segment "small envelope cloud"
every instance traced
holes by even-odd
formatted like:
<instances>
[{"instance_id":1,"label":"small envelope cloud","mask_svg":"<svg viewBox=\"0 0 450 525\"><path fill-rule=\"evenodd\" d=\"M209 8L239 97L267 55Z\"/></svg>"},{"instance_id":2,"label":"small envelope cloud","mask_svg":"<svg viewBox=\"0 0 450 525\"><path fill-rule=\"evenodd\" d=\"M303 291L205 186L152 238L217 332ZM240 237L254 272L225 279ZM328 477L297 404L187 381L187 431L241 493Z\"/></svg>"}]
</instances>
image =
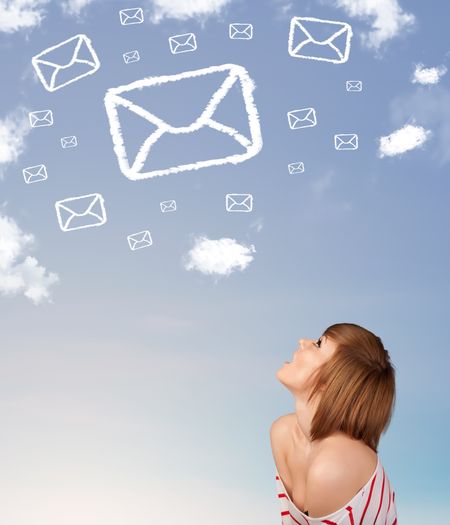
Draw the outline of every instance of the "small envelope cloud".
<instances>
[{"instance_id":1,"label":"small envelope cloud","mask_svg":"<svg viewBox=\"0 0 450 525\"><path fill-rule=\"evenodd\" d=\"M409 124L406 125L387 136L384 136L379 139L379 157L390 156L395 156L400 155L408 151L421 147L430 137L432 132L420 126Z\"/></svg>"},{"instance_id":2,"label":"small envelope cloud","mask_svg":"<svg viewBox=\"0 0 450 525\"><path fill-rule=\"evenodd\" d=\"M184 20L197 17L203 19L209 16L218 15L226 5L232 1L230 0L151 0L154 8L152 19L153 23L158 23L165 18L172 18L180 20Z\"/></svg>"},{"instance_id":3,"label":"small envelope cloud","mask_svg":"<svg viewBox=\"0 0 450 525\"><path fill-rule=\"evenodd\" d=\"M34 242L34 235L23 232L12 218L5 215L0 214L0 294L4 296L15 296L22 293L36 305L46 300L50 301L50 287L59 280L58 274L48 272L44 267L39 265L37 259L25 254Z\"/></svg>"},{"instance_id":4,"label":"small envelope cloud","mask_svg":"<svg viewBox=\"0 0 450 525\"><path fill-rule=\"evenodd\" d=\"M4 119L0 119L0 178L1 180L5 165L15 162L23 152L25 145L25 139L30 131L30 126L28 120L27 112L24 108L19 108L5 117Z\"/></svg>"},{"instance_id":5,"label":"small envelope cloud","mask_svg":"<svg viewBox=\"0 0 450 525\"><path fill-rule=\"evenodd\" d=\"M254 258L252 254L256 251L254 245L244 245L231 238L209 239L203 235L195 239L194 245L185 257L184 265L186 270L197 270L207 275L214 275L228 276L234 271L239 270L243 271L250 263Z\"/></svg>"},{"instance_id":6,"label":"small envelope cloud","mask_svg":"<svg viewBox=\"0 0 450 525\"><path fill-rule=\"evenodd\" d=\"M447 73L447 68L443 65L435 67L426 68L423 64L419 63L416 66L411 82L414 83L418 83L424 85L433 85L439 82L441 77Z\"/></svg>"},{"instance_id":7,"label":"small envelope cloud","mask_svg":"<svg viewBox=\"0 0 450 525\"><path fill-rule=\"evenodd\" d=\"M377 50L382 46L382 44L404 32L408 29L413 27L415 23L415 16L411 13L405 12L402 8L397 0L332 0L336 6L344 9L349 16L371 21L372 30L361 35L363 43L368 47Z\"/></svg>"}]
</instances>

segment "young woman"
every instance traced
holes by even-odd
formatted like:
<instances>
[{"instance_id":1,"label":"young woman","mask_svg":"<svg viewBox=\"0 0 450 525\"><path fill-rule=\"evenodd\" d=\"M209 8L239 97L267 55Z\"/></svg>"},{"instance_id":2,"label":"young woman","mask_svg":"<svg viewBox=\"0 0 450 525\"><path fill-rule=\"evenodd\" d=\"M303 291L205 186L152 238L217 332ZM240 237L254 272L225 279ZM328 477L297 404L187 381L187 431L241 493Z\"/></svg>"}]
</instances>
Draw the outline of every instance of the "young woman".
<instances>
[{"instance_id":1,"label":"young woman","mask_svg":"<svg viewBox=\"0 0 450 525\"><path fill-rule=\"evenodd\" d=\"M276 372L276 377L294 396L295 412L280 417L273 422L270 431L271 446L276 468L276 483L283 525L397 525L395 494L377 454L380 436L389 426L395 403L395 370L380 338L359 325L348 323L340 323L329 326L318 340L301 339L291 362L287 362Z\"/></svg>"}]
</instances>

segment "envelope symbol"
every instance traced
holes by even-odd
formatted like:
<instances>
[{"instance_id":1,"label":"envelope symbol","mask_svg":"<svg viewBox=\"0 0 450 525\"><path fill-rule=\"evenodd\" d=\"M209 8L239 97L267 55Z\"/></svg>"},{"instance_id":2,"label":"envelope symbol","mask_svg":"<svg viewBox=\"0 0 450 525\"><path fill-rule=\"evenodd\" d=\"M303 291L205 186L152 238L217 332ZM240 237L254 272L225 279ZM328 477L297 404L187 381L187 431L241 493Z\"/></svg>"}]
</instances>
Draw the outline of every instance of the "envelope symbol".
<instances>
[{"instance_id":1,"label":"envelope symbol","mask_svg":"<svg viewBox=\"0 0 450 525\"><path fill-rule=\"evenodd\" d=\"M36 182L43 181L47 179L47 173L46 166L42 164L37 165L25 168L22 170L25 182L28 184Z\"/></svg>"},{"instance_id":2,"label":"envelope symbol","mask_svg":"<svg viewBox=\"0 0 450 525\"><path fill-rule=\"evenodd\" d=\"M119 11L120 21L121 25L127 25L140 24L144 22L144 16L142 8L131 8L125 9Z\"/></svg>"},{"instance_id":3,"label":"envelope symbol","mask_svg":"<svg viewBox=\"0 0 450 525\"><path fill-rule=\"evenodd\" d=\"M65 232L89 227L100 226L106 223L107 219L104 204L104 199L102 195L97 193L76 197L69 198L56 202L55 206L60 229Z\"/></svg>"},{"instance_id":4,"label":"envelope symbol","mask_svg":"<svg viewBox=\"0 0 450 525\"><path fill-rule=\"evenodd\" d=\"M130 64L128 63L136 62L140 60L140 56L138 50L132 50L134 51L130 51L123 54L123 57L125 64Z\"/></svg>"},{"instance_id":5,"label":"envelope symbol","mask_svg":"<svg viewBox=\"0 0 450 525\"><path fill-rule=\"evenodd\" d=\"M346 81L346 90L350 92L361 92L362 90L362 81L358 80L350 80Z\"/></svg>"},{"instance_id":6,"label":"envelope symbol","mask_svg":"<svg viewBox=\"0 0 450 525\"><path fill-rule=\"evenodd\" d=\"M330 62L337 64L345 63L348 59L350 51L352 34L352 28L348 23L335 21L325 20L309 17L293 17L291 20L288 44L288 52L292 57Z\"/></svg>"},{"instance_id":7,"label":"envelope symbol","mask_svg":"<svg viewBox=\"0 0 450 525\"><path fill-rule=\"evenodd\" d=\"M76 136L68 136L66 137L62 137L61 140L61 144L62 148L66 149L67 148L76 147L77 145L77 140Z\"/></svg>"},{"instance_id":8,"label":"envelope symbol","mask_svg":"<svg viewBox=\"0 0 450 525\"><path fill-rule=\"evenodd\" d=\"M253 196L250 194L226 194L226 211L231 212L248 212L252 211L253 205Z\"/></svg>"},{"instance_id":9,"label":"envelope symbol","mask_svg":"<svg viewBox=\"0 0 450 525\"><path fill-rule=\"evenodd\" d=\"M170 47L172 54L177 54L185 52L195 51L197 48L197 46L195 34L191 33L187 33L185 34L177 35L169 37L169 41Z\"/></svg>"},{"instance_id":10,"label":"envelope symbol","mask_svg":"<svg viewBox=\"0 0 450 525\"><path fill-rule=\"evenodd\" d=\"M289 174L293 174L302 173L304 172L304 163L302 162L296 162L288 165Z\"/></svg>"},{"instance_id":11,"label":"envelope symbol","mask_svg":"<svg viewBox=\"0 0 450 525\"><path fill-rule=\"evenodd\" d=\"M253 25L248 23L233 23L229 25L229 35L230 39L238 39L249 40L253 38Z\"/></svg>"},{"instance_id":12,"label":"envelope symbol","mask_svg":"<svg viewBox=\"0 0 450 525\"><path fill-rule=\"evenodd\" d=\"M130 180L140 180L151 177L228 163L237 164L255 156L262 148L262 140L258 114L253 97L254 84L244 67L232 64L226 64L177 74L144 78L127 85L109 89L105 96L105 106L109 121L111 135L121 171ZM168 119L163 115L168 112L158 96L153 102L152 97L155 87L163 92L166 85L168 94L166 103L170 110L174 104L182 103L187 93L191 92L193 79L202 86L203 81L208 88L213 80L217 80L217 84L209 91L207 97L203 96L198 108L194 107L196 115L182 126L173 122L174 118ZM239 105L238 111L245 109L245 125L233 127L228 123L221 123L219 117L215 118L215 111L233 89L234 97L240 97L244 103ZM124 107L127 111L127 116L147 120L150 131L139 147L125 144L120 116L124 115ZM198 147L192 153L189 164L174 160L167 162L167 167L154 160L153 153L157 156L160 151L166 159L164 141L170 139L174 154L191 150L192 140L198 138ZM212 134L226 143L226 154L222 155L218 146L212 154L208 148L209 142L202 139L206 133ZM138 104L132 97L139 92L139 100L145 100ZM129 156L128 150L138 152ZM149 95L146 103L144 95ZM190 135L194 135L189 142Z\"/></svg>"},{"instance_id":13,"label":"envelope symbol","mask_svg":"<svg viewBox=\"0 0 450 525\"><path fill-rule=\"evenodd\" d=\"M358 135L353 133L351 134L337 134L334 136L335 144L335 150L354 150L358 149Z\"/></svg>"},{"instance_id":14,"label":"envelope symbol","mask_svg":"<svg viewBox=\"0 0 450 525\"><path fill-rule=\"evenodd\" d=\"M314 108L304 108L290 111L287 114L290 129L294 130L303 128L316 126L317 122L315 110Z\"/></svg>"},{"instance_id":15,"label":"envelope symbol","mask_svg":"<svg viewBox=\"0 0 450 525\"><path fill-rule=\"evenodd\" d=\"M150 232L147 230L139 232L127 236L128 243L131 250L135 250L151 246L153 243Z\"/></svg>"},{"instance_id":16,"label":"envelope symbol","mask_svg":"<svg viewBox=\"0 0 450 525\"><path fill-rule=\"evenodd\" d=\"M168 201L164 201L160 203L160 207L162 212L165 213L165 212L176 211L176 201L174 200L170 200Z\"/></svg>"},{"instance_id":17,"label":"envelope symbol","mask_svg":"<svg viewBox=\"0 0 450 525\"><path fill-rule=\"evenodd\" d=\"M40 110L42 111L29 112L29 118L30 124L32 128L47 126L52 126L54 122L53 119L53 114L51 110Z\"/></svg>"},{"instance_id":18,"label":"envelope symbol","mask_svg":"<svg viewBox=\"0 0 450 525\"><path fill-rule=\"evenodd\" d=\"M47 49L32 57L32 64L39 78L46 90L53 92L88 75L95 73L100 67L100 62L89 38L83 34L79 34Z\"/></svg>"}]
</instances>

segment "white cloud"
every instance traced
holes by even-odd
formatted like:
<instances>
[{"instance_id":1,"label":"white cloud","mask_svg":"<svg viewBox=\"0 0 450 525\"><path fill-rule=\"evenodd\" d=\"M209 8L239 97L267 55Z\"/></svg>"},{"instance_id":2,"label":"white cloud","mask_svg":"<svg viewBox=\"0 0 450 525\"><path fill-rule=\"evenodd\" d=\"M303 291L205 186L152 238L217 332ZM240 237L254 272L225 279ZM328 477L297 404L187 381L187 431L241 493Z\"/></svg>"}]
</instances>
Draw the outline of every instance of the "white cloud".
<instances>
[{"instance_id":1,"label":"white cloud","mask_svg":"<svg viewBox=\"0 0 450 525\"><path fill-rule=\"evenodd\" d=\"M165 18L172 18L181 20L185 20L190 18L197 17L203 19L212 15L218 15L226 5L230 3L233 0L152 0L154 10L152 19L156 24Z\"/></svg>"},{"instance_id":2,"label":"white cloud","mask_svg":"<svg viewBox=\"0 0 450 525\"><path fill-rule=\"evenodd\" d=\"M65 0L61 5L62 8L67 14L72 15L79 16L82 10L95 0Z\"/></svg>"},{"instance_id":3,"label":"white cloud","mask_svg":"<svg viewBox=\"0 0 450 525\"><path fill-rule=\"evenodd\" d=\"M46 269L38 264L38 262L34 257L27 255L20 263L18 259L23 257L34 242L34 236L21 231L15 221L7 216L0 214L0 294L7 296L13 296L22 293L35 304L38 304L45 300L50 300L49 287L60 279L53 273L46 273Z\"/></svg>"},{"instance_id":4,"label":"white cloud","mask_svg":"<svg viewBox=\"0 0 450 525\"><path fill-rule=\"evenodd\" d=\"M395 37L407 29L412 27L415 22L415 17L412 13L404 12L397 0L335 0L335 4L339 7L345 9L349 16L371 21L372 30L366 34L362 34L363 42L369 47L378 50L383 43Z\"/></svg>"},{"instance_id":5,"label":"white cloud","mask_svg":"<svg viewBox=\"0 0 450 525\"><path fill-rule=\"evenodd\" d=\"M399 96L393 99L390 105L391 118L394 126L400 126L404 121L409 121L413 118L424 126L433 130L432 157L439 161L442 165L450 162L450 149L448 145L450 142L450 90L442 85L437 85L432 90L428 89L417 89L406 96Z\"/></svg>"},{"instance_id":6,"label":"white cloud","mask_svg":"<svg viewBox=\"0 0 450 525\"><path fill-rule=\"evenodd\" d=\"M9 114L6 118L0 120L0 179L2 175L4 165L15 162L24 150L25 137L27 136L31 129L28 121L26 109L20 108Z\"/></svg>"},{"instance_id":7,"label":"white cloud","mask_svg":"<svg viewBox=\"0 0 450 525\"><path fill-rule=\"evenodd\" d=\"M22 29L31 28L40 24L45 15L45 12L43 8L50 0L0 0L0 31L11 33L18 31Z\"/></svg>"},{"instance_id":8,"label":"white cloud","mask_svg":"<svg viewBox=\"0 0 450 525\"><path fill-rule=\"evenodd\" d=\"M312 179L311 186L312 190L314 191L316 195L322 195L326 190L330 188L334 174L333 170L329 170L325 172L320 176Z\"/></svg>"},{"instance_id":9,"label":"white cloud","mask_svg":"<svg viewBox=\"0 0 450 525\"><path fill-rule=\"evenodd\" d=\"M444 65L435 67L425 68L423 64L417 64L411 82L414 83L418 83L424 85L433 85L438 83L443 75L447 73L447 69Z\"/></svg>"},{"instance_id":10,"label":"white cloud","mask_svg":"<svg viewBox=\"0 0 450 525\"><path fill-rule=\"evenodd\" d=\"M262 231L263 227L263 219L264 218L260 217L258 218L250 224L250 228L251 228L255 229L257 233L260 233Z\"/></svg>"},{"instance_id":11,"label":"white cloud","mask_svg":"<svg viewBox=\"0 0 450 525\"><path fill-rule=\"evenodd\" d=\"M379 139L379 157L400 155L406 152L422 146L431 135L431 131L427 130L420 126L406 124L406 125L387 136L384 136Z\"/></svg>"},{"instance_id":12,"label":"white cloud","mask_svg":"<svg viewBox=\"0 0 450 525\"><path fill-rule=\"evenodd\" d=\"M230 238L223 238L216 240L209 239L203 236L201 236L195 239L194 246L188 253L186 258L185 267L188 270L197 270L208 275L214 274L223 275L228 275L235 270L244 270L250 263L253 259L252 253L256 251L253 245L247 246L239 243L235 240Z\"/></svg>"}]
</instances>

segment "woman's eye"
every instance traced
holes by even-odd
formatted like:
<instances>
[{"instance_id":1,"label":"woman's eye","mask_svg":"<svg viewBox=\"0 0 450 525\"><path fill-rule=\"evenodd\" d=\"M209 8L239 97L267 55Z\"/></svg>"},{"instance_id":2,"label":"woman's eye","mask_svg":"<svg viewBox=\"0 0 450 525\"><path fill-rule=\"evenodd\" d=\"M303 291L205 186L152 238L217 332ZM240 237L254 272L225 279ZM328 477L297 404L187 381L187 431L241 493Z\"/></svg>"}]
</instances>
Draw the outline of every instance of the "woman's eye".
<instances>
[{"instance_id":1,"label":"woman's eye","mask_svg":"<svg viewBox=\"0 0 450 525\"><path fill-rule=\"evenodd\" d=\"M320 349L321 343L321 338L319 338L316 343L317 347L319 347Z\"/></svg>"}]
</instances>

